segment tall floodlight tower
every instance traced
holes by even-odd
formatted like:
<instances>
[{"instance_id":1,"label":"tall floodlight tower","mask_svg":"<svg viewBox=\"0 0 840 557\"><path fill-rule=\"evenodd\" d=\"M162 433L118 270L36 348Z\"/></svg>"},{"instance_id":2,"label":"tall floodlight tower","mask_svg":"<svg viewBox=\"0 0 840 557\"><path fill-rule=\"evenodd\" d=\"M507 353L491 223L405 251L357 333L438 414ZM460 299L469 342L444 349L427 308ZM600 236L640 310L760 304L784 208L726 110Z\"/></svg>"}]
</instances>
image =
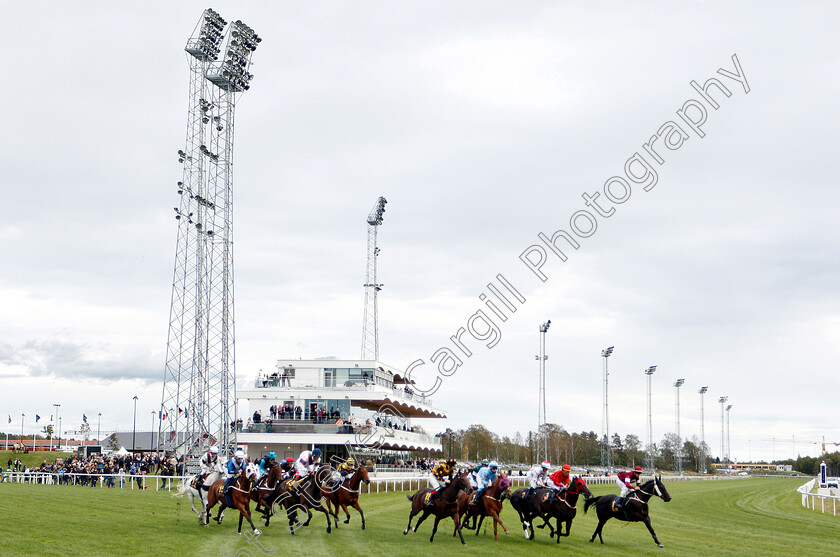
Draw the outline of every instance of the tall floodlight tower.
<instances>
[{"instance_id":1,"label":"tall floodlight tower","mask_svg":"<svg viewBox=\"0 0 840 557\"><path fill-rule=\"evenodd\" d=\"M730 469L731 467L731 451L730 424L730 412L733 406L734 405L729 404L726 408L726 438L727 436L726 444L726 457L727 463L730 463Z\"/></svg>"},{"instance_id":2,"label":"tall floodlight tower","mask_svg":"<svg viewBox=\"0 0 840 557\"><path fill-rule=\"evenodd\" d=\"M601 463L601 465L605 467L608 472L611 472L611 446L609 432L608 392L608 359L615 348L611 346L601 351L601 355L604 359L603 374L603 402L602 425Z\"/></svg>"},{"instance_id":3,"label":"tall floodlight tower","mask_svg":"<svg viewBox=\"0 0 840 557\"><path fill-rule=\"evenodd\" d=\"M223 455L230 454L235 443L235 434L229 423L235 420L235 383L233 251L233 177L234 115L237 96L248 88L253 76L249 73L251 55L261 40L249 27L240 21L232 23L225 34L226 21L212 9L206 9L186 45L190 70L186 144L177 154L183 165L183 176L176 186L181 203L175 209L178 230L161 413L159 449L175 450L180 454L196 453L199 447L218 444ZM217 62L225 36L227 40L222 62Z\"/></svg>"},{"instance_id":4,"label":"tall floodlight tower","mask_svg":"<svg viewBox=\"0 0 840 557\"><path fill-rule=\"evenodd\" d=\"M697 392L700 394L701 402L701 419L700 423L701 429L700 460L698 467L698 473L703 474L707 474L706 463L706 447L705 438L704 415L704 394L708 391L708 387L704 386Z\"/></svg>"},{"instance_id":5,"label":"tall floodlight tower","mask_svg":"<svg viewBox=\"0 0 840 557\"><path fill-rule=\"evenodd\" d=\"M367 218L368 228L366 281L364 285L365 289L365 300L363 326L361 360L379 360L378 330L378 292L385 286L377 282L377 259L380 251L377 245L377 228L382 225L387 200L381 195Z\"/></svg>"},{"instance_id":6,"label":"tall floodlight tower","mask_svg":"<svg viewBox=\"0 0 840 557\"><path fill-rule=\"evenodd\" d=\"M542 444L542 458L548 461L548 438L546 428L544 427L547 422L546 413L545 386L545 362L548 357L545 353L545 336L550 326L551 321L549 320L539 326L540 338L540 351L539 355L535 356L540 365L539 374L538 413L538 433L539 437L537 443L537 461L540 461L540 444Z\"/></svg>"},{"instance_id":7,"label":"tall floodlight tower","mask_svg":"<svg viewBox=\"0 0 840 557\"><path fill-rule=\"evenodd\" d=\"M718 399L721 406L721 442L720 459L722 463L725 462L726 453L725 448L725 410L724 405L728 400L728 396L722 396Z\"/></svg>"},{"instance_id":8,"label":"tall floodlight tower","mask_svg":"<svg viewBox=\"0 0 840 557\"><path fill-rule=\"evenodd\" d=\"M676 470L680 475L682 472L682 442L680 432L680 388L684 383L684 379L679 379L674 383L675 391L675 428L677 439L677 446L675 452Z\"/></svg>"},{"instance_id":9,"label":"tall floodlight tower","mask_svg":"<svg viewBox=\"0 0 840 557\"><path fill-rule=\"evenodd\" d=\"M647 378L647 444L646 467L651 473L654 469L655 463L652 423L652 398L651 394L652 380L652 375L656 370L656 365L648 367L645 371Z\"/></svg>"}]
</instances>

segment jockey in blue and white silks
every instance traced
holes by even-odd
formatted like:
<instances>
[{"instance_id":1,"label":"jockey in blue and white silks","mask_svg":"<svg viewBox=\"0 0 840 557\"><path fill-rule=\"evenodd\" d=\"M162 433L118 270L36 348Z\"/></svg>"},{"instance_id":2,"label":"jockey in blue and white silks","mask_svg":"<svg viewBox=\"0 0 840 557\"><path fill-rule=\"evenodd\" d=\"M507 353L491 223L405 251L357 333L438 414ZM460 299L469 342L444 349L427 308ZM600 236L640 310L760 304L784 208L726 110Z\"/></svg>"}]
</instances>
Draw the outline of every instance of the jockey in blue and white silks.
<instances>
[{"instance_id":1,"label":"jockey in blue and white silks","mask_svg":"<svg viewBox=\"0 0 840 557\"><path fill-rule=\"evenodd\" d=\"M225 483L225 487L226 489L236 481L236 478L245 467L245 456L242 449L237 449L234 455L227 463L226 467L228 476Z\"/></svg>"},{"instance_id":2,"label":"jockey in blue and white silks","mask_svg":"<svg viewBox=\"0 0 840 557\"><path fill-rule=\"evenodd\" d=\"M499 465L495 460L489 463L489 465L480 469L477 475L478 490L484 490L494 482L498 476L498 471Z\"/></svg>"},{"instance_id":3,"label":"jockey in blue and white silks","mask_svg":"<svg viewBox=\"0 0 840 557\"><path fill-rule=\"evenodd\" d=\"M295 468L298 477L304 477L313 472L316 468L320 466L321 462L322 451L317 448L310 451L308 450L302 452L295 464Z\"/></svg>"}]
</instances>

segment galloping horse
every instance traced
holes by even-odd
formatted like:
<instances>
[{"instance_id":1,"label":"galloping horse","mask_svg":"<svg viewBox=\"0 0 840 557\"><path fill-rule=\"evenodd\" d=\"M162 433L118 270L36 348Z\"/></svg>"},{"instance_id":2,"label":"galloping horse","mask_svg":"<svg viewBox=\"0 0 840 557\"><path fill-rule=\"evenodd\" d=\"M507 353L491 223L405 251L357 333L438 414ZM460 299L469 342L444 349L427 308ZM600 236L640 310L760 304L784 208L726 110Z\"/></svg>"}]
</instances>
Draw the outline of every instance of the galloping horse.
<instances>
[{"instance_id":1,"label":"galloping horse","mask_svg":"<svg viewBox=\"0 0 840 557\"><path fill-rule=\"evenodd\" d=\"M469 518L473 517L473 526L476 531L476 536L478 535L485 517L489 516L493 518L494 534L495 541L498 541L497 530L498 525L501 525L506 535L510 535L510 533L501 520L499 516L502 506L502 494L511 487L510 480L507 474L500 474L481 496L481 500L476 500L473 504L468 504L462 520L462 527L469 529L468 522ZM475 526L475 516L480 516L479 524Z\"/></svg>"},{"instance_id":2,"label":"galloping horse","mask_svg":"<svg viewBox=\"0 0 840 557\"><path fill-rule=\"evenodd\" d=\"M539 515L544 520L544 524L537 526L541 529L547 525L550 529L550 537L557 536L557 544L561 536L565 537L570 535L571 524L576 515L576 505L579 497L582 493L586 499L592 498L592 494L583 478L575 477L570 483L569 487L558 492L551 493L551 496L547 498L543 492L552 490L539 490L535 496L532 507L534 514L532 519ZM553 516L556 520L556 531L551 525L550 520ZM562 533L562 522L566 523L566 534ZM531 536L533 540L533 521L531 521L530 530Z\"/></svg>"},{"instance_id":3,"label":"galloping horse","mask_svg":"<svg viewBox=\"0 0 840 557\"><path fill-rule=\"evenodd\" d=\"M331 467L321 467L301 479L288 479L279 484L275 505L279 502L285 508L289 523L289 529L292 535L299 526L308 526L312 518L311 508L324 513L327 520L327 533L331 533L331 525L330 514L327 509L322 503L321 498L322 489L332 474ZM306 523L300 524L297 517L297 509L305 510L308 517Z\"/></svg>"},{"instance_id":4,"label":"galloping horse","mask_svg":"<svg viewBox=\"0 0 840 557\"><path fill-rule=\"evenodd\" d=\"M404 535L408 533L411 528L411 522L414 516L422 511L423 513L413 529L414 533L430 513L435 515L435 521L430 541L433 541L440 519L447 517L452 517L455 524L456 531L460 537L462 544L466 544L460 527L458 498L461 489L469 490L470 486L467 471L457 472L454 479L445 487L439 491L432 507L426 505L427 496L432 490L428 488L420 489L412 496L406 496L412 503L412 508L410 513L408 525L404 531Z\"/></svg>"},{"instance_id":5,"label":"galloping horse","mask_svg":"<svg viewBox=\"0 0 840 557\"><path fill-rule=\"evenodd\" d=\"M247 519L253 530L255 535L262 533L255 526L250 515L250 493L252 485L258 474L257 466L250 462L239 474L235 481L228 490L227 494L224 493L225 480L220 479L213 483L208 493L208 505L206 510L204 525L208 524L212 509L216 503L220 503L220 509L215 519L220 525L224 516L224 510L229 506L240 511L238 530L240 534L243 518Z\"/></svg>"},{"instance_id":6,"label":"galloping horse","mask_svg":"<svg viewBox=\"0 0 840 557\"><path fill-rule=\"evenodd\" d=\"M172 495L180 498L187 494L187 496L193 511L197 516L200 524L205 524L204 514L207 508L207 500L210 487L219 477L224 470L223 465L218 461L213 472L209 473L202 483L199 486L196 477L189 482L183 481L179 487L178 492ZM193 502L196 498L200 501L202 509L200 513Z\"/></svg>"},{"instance_id":7,"label":"galloping horse","mask_svg":"<svg viewBox=\"0 0 840 557\"><path fill-rule=\"evenodd\" d=\"M265 521L265 526L269 526L270 518L273 514L273 504L280 493L280 485L283 479L281 466L274 465L266 475L264 481L260 481L255 489L251 491L250 496L252 501L256 503L255 512L262 512L262 517Z\"/></svg>"},{"instance_id":8,"label":"galloping horse","mask_svg":"<svg viewBox=\"0 0 840 557\"><path fill-rule=\"evenodd\" d=\"M368 485L370 482L368 472L364 466L360 466L351 477L343 481L340 485L335 488L323 486L321 492L323 497L327 503L327 509L334 516L335 520L336 528L338 528L338 516L339 506L343 510L346 516L345 524L348 524L350 520L350 515L347 507L350 506L356 509L360 514L361 518L361 528L365 530L365 521L364 514L358 502L360 494L360 485L363 480Z\"/></svg>"},{"instance_id":9,"label":"galloping horse","mask_svg":"<svg viewBox=\"0 0 840 557\"><path fill-rule=\"evenodd\" d=\"M642 485L630 494L622 504L621 498L615 495L600 496L587 500L584 507L585 513L591 505L595 504L599 523L589 542L593 542L597 534L603 545L602 530L605 523L611 518L629 522L643 522L651 534L655 543L660 547L665 547L660 542L651 525L648 509L648 501L655 495L661 498L666 502L670 502L671 498L661 480L661 475Z\"/></svg>"}]
</instances>

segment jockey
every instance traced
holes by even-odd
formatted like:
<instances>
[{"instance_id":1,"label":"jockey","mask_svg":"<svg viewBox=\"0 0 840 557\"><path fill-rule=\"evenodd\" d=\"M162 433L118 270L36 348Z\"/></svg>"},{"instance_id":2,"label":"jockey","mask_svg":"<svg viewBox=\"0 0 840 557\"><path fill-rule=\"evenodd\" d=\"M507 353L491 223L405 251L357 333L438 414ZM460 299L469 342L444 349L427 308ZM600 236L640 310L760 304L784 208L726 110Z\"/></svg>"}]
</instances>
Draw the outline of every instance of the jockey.
<instances>
[{"instance_id":1,"label":"jockey","mask_svg":"<svg viewBox=\"0 0 840 557\"><path fill-rule=\"evenodd\" d=\"M451 458L447 460L441 459L437 465L433 468L430 483L433 487L429 501L429 504L432 504L439 490L446 487L450 483L453 478L456 463L455 459Z\"/></svg>"},{"instance_id":2,"label":"jockey","mask_svg":"<svg viewBox=\"0 0 840 557\"><path fill-rule=\"evenodd\" d=\"M264 457L259 461L259 476L262 477L266 475L276 464L276 454L273 450Z\"/></svg>"},{"instance_id":3,"label":"jockey","mask_svg":"<svg viewBox=\"0 0 840 557\"><path fill-rule=\"evenodd\" d=\"M568 488L571 480L570 473L571 468L569 464L564 464L560 470L556 471L548 477L547 482L546 482L550 488L557 490L566 489Z\"/></svg>"},{"instance_id":4,"label":"jockey","mask_svg":"<svg viewBox=\"0 0 840 557\"><path fill-rule=\"evenodd\" d=\"M199 463L200 467L200 471L199 476L205 477L214 472L218 463L218 459L219 447L214 445L210 447L208 451L202 456Z\"/></svg>"},{"instance_id":5,"label":"jockey","mask_svg":"<svg viewBox=\"0 0 840 557\"><path fill-rule=\"evenodd\" d=\"M483 467L487 467L489 464L489 460L485 458L481 462L480 464L470 469L469 470L468 479L470 484L473 489L478 489L479 484L478 479L478 474Z\"/></svg>"},{"instance_id":6,"label":"jockey","mask_svg":"<svg viewBox=\"0 0 840 557\"><path fill-rule=\"evenodd\" d=\"M356 470L356 462L352 457L348 457L345 461L341 463L333 473L332 479L335 487L339 486L343 481L352 477Z\"/></svg>"},{"instance_id":7,"label":"jockey","mask_svg":"<svg viewBox=\"0 0 840 557\"><path fill-rule=\"evenodd\" d=\"M292 457L287 457L285 461L280 464L280 466L282 473L283 479L286 479L294 475L295 465L295 459Z\"/></svg>"},{"instance_id":8,"label":"jockey","mask_svg":"<svg viewBox=\"0 0 840 557\"><path fill-rule=\"evenodd\" d=\"M225 491L235 482L237 477L242 470L244 470L245 464L245 456L242 449L237 449L234 455L227 463L227 472L228 476L225 482Z\"/></svg>"},{"instance_id":9,"label":"jockey","mask_svg":"<svg viewBox=\"0 0 840 557\"><path fill-rule=\"evenodd\" d=\"M527 477L530 483L530 487L527 493L526 498L530 500L533 496L536 490L536 489L546 487L547 483L547 476L550 465L549 461L543 461L540 466L535 466L530 469L527 474Z\"/></svg>"},{"instance_id":10,"label":"jockey","mask_svg":"<svg viewBox=\"0 0 840 557\"><path fill-rule=\"evenodd\" d=\"M481 469L478 474L478 489L482 492L488 488L495 481L498 476L498 471L499 465L495 460L490 462L488 466Z\"/></svg>"},{"instance_id":11,"label":"jockey","mask_svg":"<svg viewBox=\"0 0 840 557\"><path fill-rule=\"evenodd\" d=\"M616 479L616 483L621 489L620 497L626 497L629 492L633 489L633 484L639 485L640 477L644 469L640 466L635 466L634 470L618 472Z\"/></svg>"},{"instance_id":12,"label":"jockey","mask_svg":"<svg viewBox=\"0 0 840 557\"><path fill-rule=\"evenodd\" d=\"M322 451L318 448L311 450L306 450L301 453L297 461L295 462L296 476L301 478L306 476L313 472L321 463L321 459Z\"/></svg>"}]
</instances>

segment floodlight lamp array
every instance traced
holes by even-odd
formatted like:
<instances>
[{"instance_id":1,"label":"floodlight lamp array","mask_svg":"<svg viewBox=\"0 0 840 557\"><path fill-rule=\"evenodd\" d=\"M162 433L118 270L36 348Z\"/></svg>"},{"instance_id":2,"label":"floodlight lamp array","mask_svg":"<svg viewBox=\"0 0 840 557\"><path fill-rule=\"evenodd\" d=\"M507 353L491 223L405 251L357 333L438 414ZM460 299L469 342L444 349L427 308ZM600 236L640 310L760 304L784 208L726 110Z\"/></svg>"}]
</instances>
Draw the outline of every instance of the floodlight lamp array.
<instances>
[{"instance_id":1,"label":"floodlight lamp array","mask_svg":"<svg viewBox=\"0 0 840 557\"><path fill-rule=\"evenodd\" d=\"M368 224L375 226L383 224L383 217L385 210L385 204L387 204L387 201L384 197L380 196L377 203L372 211L369 215L367 219Z\"/></svg>"},{"instance_id":2,"label":"floodlight lamp array","mask_svg":"<svg viewBox=\"0 0 840 557\"><path fill-rule=\"evenodd\" d=\"M197 39L188 45L187 51L191 54L202 59L217 60L220 50L220 45L224 35L223 32L227 22L216 12L212 9L207 8L204 13L202 25Z\"/></svg>"},{"instance_id":3,"label":"floodlight lamp array","mask_svg":"<svg viewBox=\"0 0 840 557\"><path fill-rule=\"evenodd\" d=\"M234 91L248 90L253 76L248 70L250 54L256 50L258 43L262 40L249 26L238 20L231 25L230 39L224 62L221 69L222 80ZM217 79L212 79L213 83L218 83Z\"/></svg>"}]
</instances>

